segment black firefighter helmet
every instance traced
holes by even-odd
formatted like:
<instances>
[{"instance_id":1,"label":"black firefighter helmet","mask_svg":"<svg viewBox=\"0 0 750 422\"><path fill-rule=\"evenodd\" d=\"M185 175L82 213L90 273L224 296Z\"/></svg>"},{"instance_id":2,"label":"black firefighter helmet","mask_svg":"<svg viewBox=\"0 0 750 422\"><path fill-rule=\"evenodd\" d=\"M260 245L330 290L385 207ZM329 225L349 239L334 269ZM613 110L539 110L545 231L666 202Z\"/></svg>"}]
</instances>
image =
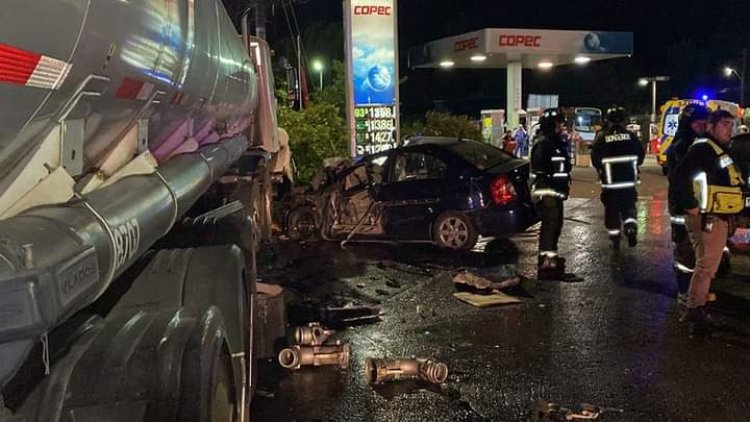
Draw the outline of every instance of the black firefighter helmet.
<instances>
[{"instance_id":1,"label":"black firefighter helmet","mask_svg":"<svg viewBox=\"0 0 750 422\"><path fill-rule=\"evenodd\" d=\"M693 103L685 106L682 110L679 117L679 126L684 127L691 124L697 120L708 120L710 113L709 109L705 106L701 104L697 103Z\"/></svg>"},{"instance_id":2,"label":"black firefighter helmet","mask_svg":"<svg viewBox=\"0 0 750 422\"><path fill-rule=\"evenodd\" d=\"M541 132L546 135L550 135L554 133L555 129L557 123L566 123L566 119L565 114L563 110L559 108L551 108L545 110L542 114L539 121Z\"/></svg>"},{"instance_id":3,"label":"black firefighter helmet","mask_svg":"<svg viewBox=\"0 0 750 422\"><path fill-rule=\"evenodd\" d=\"M606 122L613 126L624 126L628 119L627 113L623 107L613 106L606 111L605 118Z\"/></svg>"}]
</instances>

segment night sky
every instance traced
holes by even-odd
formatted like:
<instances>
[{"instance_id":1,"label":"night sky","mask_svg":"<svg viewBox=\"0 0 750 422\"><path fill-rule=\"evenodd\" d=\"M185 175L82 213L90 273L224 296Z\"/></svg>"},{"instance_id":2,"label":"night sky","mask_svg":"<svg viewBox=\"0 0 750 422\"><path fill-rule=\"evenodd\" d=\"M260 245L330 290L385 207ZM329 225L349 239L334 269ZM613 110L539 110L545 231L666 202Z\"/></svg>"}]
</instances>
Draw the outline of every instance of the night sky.
<instances>
[{"instance_id":1,"label":"night sky","mask_svg":"<svg viewBox=\"0 0 750 422\"><path fill-rule=\"evenodd\" d=\"M670 75L673 81L659 86L661 101L672 96L693 96L705 92L713 97L739 101L739 82L736 77L726 78L721 71L727 63L739 67L742 47L750 47L750 0L681 0L637 1L618 0L600 1L567 0L505 1L473 0L449 1L401 0L399 4L399 47L401 51L401 77L406 77L401 86L402 112L415 114L431 108L476 115L480 109L503 107L505 102L505 72L501 70L409 70L405 58L409 48L424 42L487 27L632 31L635 39L635 52L633 58L594 63L584 68L572 66L555 68L550 72L524 71L524 93L560 94L562 105L587 105L605 107L615 103L624 105L634 112L646 112L650 106L650 91L636 87L638 76ZM337 27L342 21L341 1L308 0L295 7L302 30L326 22ZM289 36L283 13L276 7L268 38ZM343 48L303 39L308 55L332 54L330 48L335 48L343 58Z\"/></svg>"}]
</instances>

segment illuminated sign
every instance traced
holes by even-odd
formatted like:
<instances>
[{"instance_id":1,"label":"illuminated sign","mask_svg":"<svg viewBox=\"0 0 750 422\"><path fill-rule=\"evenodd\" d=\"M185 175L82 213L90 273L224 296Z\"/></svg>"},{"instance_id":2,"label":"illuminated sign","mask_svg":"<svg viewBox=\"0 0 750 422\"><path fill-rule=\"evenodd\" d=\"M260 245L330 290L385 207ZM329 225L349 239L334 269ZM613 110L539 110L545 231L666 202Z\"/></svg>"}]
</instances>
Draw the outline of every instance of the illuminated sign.
<instances>
[{"instance_id":1,"label":"illuminated sign","mask_svg":"<svg viewBox=\"0 0 750 422\"><path fill-rule=\"evenodd\" d=\"M541 47L541 41L542 37L537 35L508 35L504 34L499 36L499 46L524 47Z\"/></svg>"},{"instance_id":2,"label":"illuminated sign","mask_svg":"<svg viewBox=\"0 0 750 422\"><path fill-rule=\"evenodd\" d=\"M398 139L398 72L396 22L396 0L348 0L344 3L346 24L348 88L349 102L348 113L350 129L350 152L354 157L378 152L395 147Z\"/></svg>"},{"instance_id":3,"label":"illuminated sign","mask_svg":"<svg viewBox=\"0 0 750 422\"><path fill-rule=\"evenodd\" d=\"M455 42L455 52L458 52L468 50L475 49L479 47L479 37L473 37L466 39L460 40Z\"/></svg>"}]
</instances>

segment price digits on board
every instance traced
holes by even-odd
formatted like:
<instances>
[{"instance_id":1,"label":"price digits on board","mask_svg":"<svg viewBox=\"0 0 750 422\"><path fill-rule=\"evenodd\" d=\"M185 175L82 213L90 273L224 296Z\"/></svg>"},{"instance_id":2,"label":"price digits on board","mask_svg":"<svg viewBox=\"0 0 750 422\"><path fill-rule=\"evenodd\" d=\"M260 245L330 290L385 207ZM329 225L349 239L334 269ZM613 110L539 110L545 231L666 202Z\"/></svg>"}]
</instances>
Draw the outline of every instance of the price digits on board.
<instances>
[{"instance_id":1,"label":"price digits on board","mask_svg":"<svg viewBox=\"0 0 750 422\"><path fill-rule=\"evenodd\" d=\"M380 152L395 147L396 143L394 138L394 134L396 126L394 106L363 106L354 108L356 135L357 155L362 155Z\"/></svg>"}]
</instances>

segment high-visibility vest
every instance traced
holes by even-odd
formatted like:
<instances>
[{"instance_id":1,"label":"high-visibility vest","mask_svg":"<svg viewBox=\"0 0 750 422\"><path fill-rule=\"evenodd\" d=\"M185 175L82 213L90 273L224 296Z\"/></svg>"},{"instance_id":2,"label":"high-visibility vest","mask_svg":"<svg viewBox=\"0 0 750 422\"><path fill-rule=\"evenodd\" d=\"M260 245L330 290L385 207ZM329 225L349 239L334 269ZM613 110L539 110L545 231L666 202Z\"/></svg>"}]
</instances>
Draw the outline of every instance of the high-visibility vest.
<instances>
[{"instance_id":1,"label":"high-visibility vest","mask_svg":"<svg viewBox=\"0 0 750 422\"><path fill-rule=\"evenodd\" d=\"M536 174L537 179L544 178L546 183L534 183L532 191L532 196L539 198L549 196L563 199L567 199L568 195L568 191L564 187L568 186L570 182L570 174L566 167L567 156L563 155L553 155L551 158L553 174L543 173Z\"/></svg>"},{"instance_id":2,"label":"high-visibility vest","mask_svg":"<svg viewBox=\"0 0 750 422\"><path fill-rule=\"evenodd\" d=\"M633 188L639 183L638 176L638 156L634 155L623 155L621 156L606 157L601 160L604 169L603 179L601 183L602 188L610 190Z\"/></svg>"},{"instance_id":3,"label":"high-visibility vest","mask_svg":"<svg viewBox=\"0 0 750 422\"><path fill-rule=\"evenodd\" d=\"M705 143L709 145L716 155L721 169L727 173L728 186L724 185L709 184L706 172L701 172L695 176L693 183L695 196L698 201L701 212L711 214L735 214L741 211L745 205L744 197L742 189L743 181L740 169L733 161L731 157L718 145L710 139L704 138L695 141L693 145L701 143Z\"/></svg>"}]
</instances>

